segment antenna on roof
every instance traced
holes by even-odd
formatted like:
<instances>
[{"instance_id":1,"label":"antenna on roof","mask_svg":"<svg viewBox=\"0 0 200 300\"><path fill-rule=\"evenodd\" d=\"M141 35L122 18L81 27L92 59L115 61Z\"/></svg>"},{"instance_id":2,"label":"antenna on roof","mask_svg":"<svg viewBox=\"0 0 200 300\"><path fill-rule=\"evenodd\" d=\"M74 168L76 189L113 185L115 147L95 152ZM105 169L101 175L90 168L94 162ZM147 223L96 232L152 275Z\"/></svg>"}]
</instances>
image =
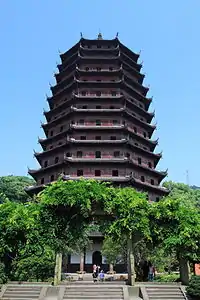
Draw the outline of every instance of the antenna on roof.
<instances>
[{"instance_id":1,"label":"antenna on roof","mask_svg":"<svg viewBox=\"0 0 200 300\"><path fill-rule=\"evenodd\" d=\"M190 184L189 179L189 172L190 171L186 170L186 184L189 185Z\"/></svg>"}]
</instances>

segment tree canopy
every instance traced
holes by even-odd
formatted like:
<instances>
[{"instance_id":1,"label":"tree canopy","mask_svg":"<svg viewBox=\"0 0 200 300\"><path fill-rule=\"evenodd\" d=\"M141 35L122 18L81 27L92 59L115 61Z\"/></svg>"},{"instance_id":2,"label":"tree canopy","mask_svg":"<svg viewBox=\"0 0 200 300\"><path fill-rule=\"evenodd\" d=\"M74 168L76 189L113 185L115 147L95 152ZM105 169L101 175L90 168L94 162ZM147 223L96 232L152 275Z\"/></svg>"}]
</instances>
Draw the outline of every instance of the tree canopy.
<instances>
[{"instance_id":1,"label":"tree canopy","mask_svg":"<svg viewBox=\"0 0 200 300\"><path fill-rule=\"evenodd\" d=\"M24 188L26 187L34 184L34 180L28 177L24 176L15 176L11 175L9 176L4 176L0 177L0 204L3 200L2 198L1 194L2 195L10 200L10 201L21 202L25 203L29 199L30 199L28 195L25 191Z\"/></svg>"}]
</instances>

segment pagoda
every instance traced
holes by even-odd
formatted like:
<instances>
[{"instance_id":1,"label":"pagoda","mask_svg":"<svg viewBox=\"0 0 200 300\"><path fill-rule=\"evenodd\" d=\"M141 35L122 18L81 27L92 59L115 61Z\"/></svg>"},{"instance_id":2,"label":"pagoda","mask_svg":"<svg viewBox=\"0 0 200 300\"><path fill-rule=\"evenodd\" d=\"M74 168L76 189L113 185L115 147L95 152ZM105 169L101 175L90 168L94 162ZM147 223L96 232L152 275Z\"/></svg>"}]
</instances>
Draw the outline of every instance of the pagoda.
<instances>
[{"instance_id":1,"label":"pagoda","mask_svg":"<svg viewBox=\"0 0 200 300\"><path fill-rule=\"evenodd\" d=\"M27 188L28 194L35 194L42 190L45 186L55 181L61 176L65 180L77 180L81 178L113 182L114 185L131 186L137 190L146 192L150 201L158 201L162 196L169 194L167 190L159 184L166 177L167 171L162 172L155 169L163 154L154 152L159 141L151 138L157 126L151 123L155 112L149 112L149 107L152 101L147 95L149 88L143 85L144 76L141 72L142 64L138 63L139 55L133 52L120 42L117 36L111 40L105 40L100 33L96 39L91 40L81 37L80 41L66 52L60 55L61 63L57 66L59 72L55 74L56 84L51 87L52 96L47 98L49 110L43 112L47 122L41 124L46 138L39 138L39 142L42 148L42 152L35 152L34 155L41 167L37 170L29 169L28 173L36 180L36 185Z\"/></svg>"}]
</instances>

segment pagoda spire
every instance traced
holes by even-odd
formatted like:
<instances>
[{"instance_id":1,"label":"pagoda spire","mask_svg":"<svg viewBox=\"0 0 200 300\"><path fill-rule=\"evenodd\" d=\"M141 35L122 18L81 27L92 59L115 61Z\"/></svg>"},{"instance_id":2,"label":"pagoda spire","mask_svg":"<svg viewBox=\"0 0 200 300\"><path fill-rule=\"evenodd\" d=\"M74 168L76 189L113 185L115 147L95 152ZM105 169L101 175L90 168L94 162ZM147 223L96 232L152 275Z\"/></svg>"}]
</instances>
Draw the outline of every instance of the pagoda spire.
<instances>
[{"instance_id":1,"label":"pagoda spire","mask_svg":"<svg viewBox=\"0 0 200 300\"><path fill-rule=\"evenodd\" d=\"M102 40L103 39L102 34L99 29L98 40Z\"/></svg>"}]
</instances>

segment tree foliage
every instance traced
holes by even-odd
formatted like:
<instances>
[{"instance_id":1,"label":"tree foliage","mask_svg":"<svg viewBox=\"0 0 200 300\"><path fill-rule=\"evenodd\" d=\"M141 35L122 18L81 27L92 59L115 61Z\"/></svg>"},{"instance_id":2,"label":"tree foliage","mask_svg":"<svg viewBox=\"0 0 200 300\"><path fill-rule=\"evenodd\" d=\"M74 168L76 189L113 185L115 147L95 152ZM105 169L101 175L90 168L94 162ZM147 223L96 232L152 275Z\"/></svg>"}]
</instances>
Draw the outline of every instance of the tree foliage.
<instances>
[{"instance_id":1,"label":"tree foliage","mask_svg":"<svg viewBox=\"0 0 200 300\"><path fill-rule=\"evenodd\" d=\"M30 199L24 189L26 187L34 184L34 180L28 177L24 176L15 176L11 175L9 176L4 176L0 177L0 195L2 194L11 201L19 202L23 202L23 203L27 202L28 199ZM1 195L0 197L0 202L1 200Z\"/></svg>"}]
</instances>

